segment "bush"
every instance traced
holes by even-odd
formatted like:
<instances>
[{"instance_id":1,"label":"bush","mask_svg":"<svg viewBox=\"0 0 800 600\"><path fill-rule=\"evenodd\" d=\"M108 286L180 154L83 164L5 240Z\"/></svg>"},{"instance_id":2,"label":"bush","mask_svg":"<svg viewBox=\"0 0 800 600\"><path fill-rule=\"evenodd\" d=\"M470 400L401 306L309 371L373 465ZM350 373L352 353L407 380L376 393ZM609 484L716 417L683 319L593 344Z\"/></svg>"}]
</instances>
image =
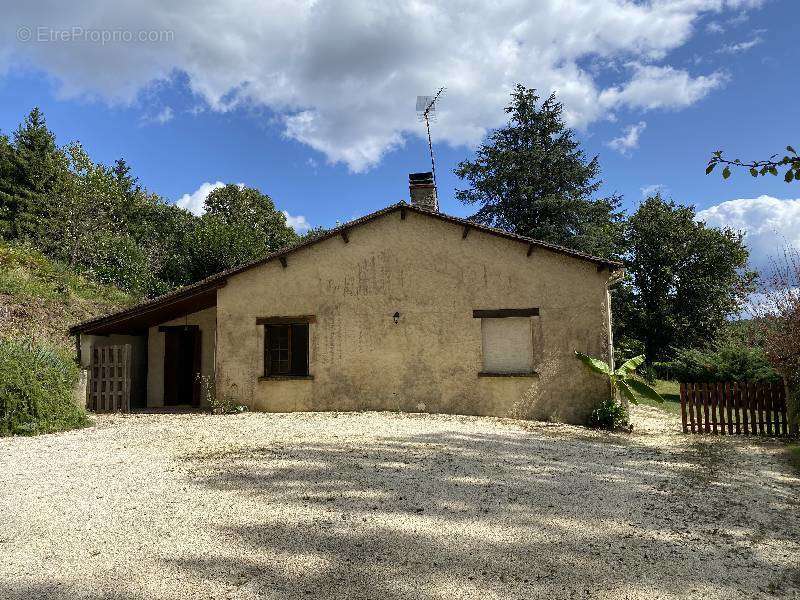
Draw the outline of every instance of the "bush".
<instances>
[{"instance_id":1,"label":"bush","mask_svg":"<svg viewBox=\"0 0 800 600\"><path fill-rule=\"evenodd\" d=\"M629 421L629 416L627 408L615 399L609 397L601 402L592 410L587 423L589 427L610 430L626 427Z\"/></svg>"},{"instance_id":2,"label":"bush","mask_svg":"<svg viewBox=\"0 0 800 600\"><path fill-rule=\"evenodd\" d=\"M659 377L668 377L683 382L750 381L776 382L781 380L770 364L763 349L758 346L749 346L733 341L723 341L713 348L705 350L695 349L684 349L676 351L675 358L667 363L657 363L656 367Z\"/></svg>"},{"instance_id":3,"label":"bush","mask_svg":"<svg viewBox=\"0 0 800 600\"><path fill-rule=\"evenodd\" d=\"M0 338L0 436L15 435L30 435L71 429L87 425L88 421L85 411L74 403L73 392L78 376L78 368L70 356L52 347L35 344L30 341Z\"/></svg>"}]
</instances>

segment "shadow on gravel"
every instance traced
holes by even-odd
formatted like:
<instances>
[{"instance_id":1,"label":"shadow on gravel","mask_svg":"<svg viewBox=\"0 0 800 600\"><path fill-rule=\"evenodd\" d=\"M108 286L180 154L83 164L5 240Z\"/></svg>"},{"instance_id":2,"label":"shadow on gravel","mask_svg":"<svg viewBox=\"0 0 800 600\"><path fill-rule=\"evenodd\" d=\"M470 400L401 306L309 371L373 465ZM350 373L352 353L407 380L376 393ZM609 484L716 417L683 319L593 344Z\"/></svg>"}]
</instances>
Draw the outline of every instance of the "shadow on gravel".
<instances>
[{"instance_id":1,"label":"shadow on gravel","mask_svg":"<svg viewBox=\"0 0 800 600\"><path fill-rule=\"evenodd\" d=\"M59 581L55 580L48 582L39 582L35 584L9 585L0 581L0 599L7 600L31 600L52 599L71 597L76 597L82 600L140 600L140 596L124 593L99 593L82 591L76 595L69 585Z\"/></svg>"},{"instance_id":2,"label":"shadow on gravel","mask_svg":"<svg viewBox=\"0 0 800 600\"><path fill-rule=\"evenodd\" d=\"M619 444L605 438L554 439L543 434L469 435L455 433L367 439L359 445L348 442L324 444L282 443L190 457L194 481L213 489L245 495L264 504L264 520L237 527L220 527L219 535L247 548L250 560L234 561L210 554L172 562L202 578L235 578L243 593L267 597L429 598L488 595L500 597L587 597L609 592L619 597L658 597L662 595L700 595L710 588L732 597L799 590L796 579L752 550L751 542L768 537L797 541L798 531L787 527L781 509L767 505L755 510L761 520L751 523L745 488L759 481L717 480L718 471L736 456L720 456L716 449L684 447L652 448L623 437Z\"/></svg>"}]
</instances>

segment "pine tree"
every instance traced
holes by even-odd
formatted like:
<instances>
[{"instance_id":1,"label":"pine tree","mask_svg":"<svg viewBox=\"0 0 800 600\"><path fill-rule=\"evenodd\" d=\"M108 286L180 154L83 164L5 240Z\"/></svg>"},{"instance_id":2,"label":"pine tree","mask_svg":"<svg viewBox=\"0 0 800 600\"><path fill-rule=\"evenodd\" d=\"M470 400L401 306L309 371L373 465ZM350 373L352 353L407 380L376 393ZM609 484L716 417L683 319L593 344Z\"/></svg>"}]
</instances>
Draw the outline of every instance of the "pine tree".
<instances>
[{"instance_id":1,"label":"pine tree","mask_svg":"<svg viewBox=\"0 0 800 600\"><path fill-rule=\"evenodd\" d=\"M0 216L4 221L4 237L11 239L35 240L43 239L47 234L46 222L53 190L57 187L60 178L65 177L67 160L64 154L57 146L54 134L48 128L43 114L36 106L14 133L13 142L2 150L5 155L4 159L0 159Z\"/></svg>"},{"instance_id":2,"label":"pine tree","mask_svg":"<svg viewBox=\"0 0 800 600\"><path fill-rule=\"evenodd\" d=\"M465 204L478 204L481 208L470 218L475 221L541 240L604 256L616 256L620 251L622 214L618 211L620 198L616 196L597 199L592 198L603 183L598 179L600 170L597 156L589 161L562 118L563 108L553 93L541 103L536 91L518 84L511 95L511 103L505 110L510 115L509 124L492 132L484 144L477 149L474 160L463 160L454 171L456 175L470 184L470 188L456 191L456 197Z\"/></svg>"}]
</instances>

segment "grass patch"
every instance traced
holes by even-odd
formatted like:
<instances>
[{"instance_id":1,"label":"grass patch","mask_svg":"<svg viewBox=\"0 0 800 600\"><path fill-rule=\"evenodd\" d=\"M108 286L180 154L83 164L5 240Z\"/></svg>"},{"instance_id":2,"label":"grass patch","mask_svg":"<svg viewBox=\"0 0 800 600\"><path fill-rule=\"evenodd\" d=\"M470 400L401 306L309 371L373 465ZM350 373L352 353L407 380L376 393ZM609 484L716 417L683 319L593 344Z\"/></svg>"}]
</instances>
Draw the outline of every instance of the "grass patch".
<instances>
[{"instance_id":1,"label":"grass patch","mask_svg":"<svg viewBox=\"0 0 800 600\"><path fill-rule=\"evenodd\" d=\"M69 354L55 347L26 340L0 338L0 436L15 435L33 435L83 427L89 423L85 410L76 404L73 397L73 392L78 376L78 367Z\"/></svg>"},{"instance_id":2,"label":"grass patch","mask_svg":"<svg viewBox=\"0 0 800 600\"><path fill-rule=\"evenodd\" d=\"M131 303L132 299L129 295L112 286L101 285L72 271L68 266L52 261L37 251L29 247L0 243L0 293L23 299L38 298L49 300L65 300L72 299L122 305Z\"/></svg>"},{"instance_id":3,"label":"grass patch","mask_svg":"<svg viewBox=\"0 0 800 600\"><path fill-rule=\"evenodd\" d=\"M71 325L131 305L136 299L114 287L100 284L87 277L74 272L66 265L52 260L28 246L0 242L0 338L23 338L46 344L54 344L64 350L74 351L74 343L67 334L67 328Z\"/></svg>"},{"instance_id":4,"label":"grass patch","mask_svg":"<svg viewBox=\"0 0 800 600\"><path fill-rule=\"evenodd\" d=\"M637 395L639 404L656 408L673 415L680 416L680 385L678 382L662 380L657 380L651 385L666 401L662 403Z\"/></svg>"}]
</instances>

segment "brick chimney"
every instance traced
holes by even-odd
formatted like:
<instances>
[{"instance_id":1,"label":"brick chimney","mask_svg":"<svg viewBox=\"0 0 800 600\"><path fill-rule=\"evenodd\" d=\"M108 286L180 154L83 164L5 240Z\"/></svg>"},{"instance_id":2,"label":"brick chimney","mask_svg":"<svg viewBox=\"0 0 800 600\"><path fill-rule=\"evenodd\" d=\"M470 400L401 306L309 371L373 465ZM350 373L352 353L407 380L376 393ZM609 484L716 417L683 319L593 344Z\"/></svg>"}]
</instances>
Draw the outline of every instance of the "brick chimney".
<instances>
[{"instance_id":1,"label":"brick chimney","mask_svg":"<svg viewBox=\"0 0 800 600\"><path fill-rule=\"evenodd\" d=\"M415 173L409 174L409 185L411 204L419 208L438 212L438 204L437 191L433 180L433 176L431 172L425 172L421 173Z\"/></svg>"}]
</instances>

